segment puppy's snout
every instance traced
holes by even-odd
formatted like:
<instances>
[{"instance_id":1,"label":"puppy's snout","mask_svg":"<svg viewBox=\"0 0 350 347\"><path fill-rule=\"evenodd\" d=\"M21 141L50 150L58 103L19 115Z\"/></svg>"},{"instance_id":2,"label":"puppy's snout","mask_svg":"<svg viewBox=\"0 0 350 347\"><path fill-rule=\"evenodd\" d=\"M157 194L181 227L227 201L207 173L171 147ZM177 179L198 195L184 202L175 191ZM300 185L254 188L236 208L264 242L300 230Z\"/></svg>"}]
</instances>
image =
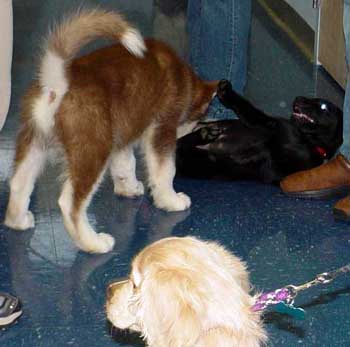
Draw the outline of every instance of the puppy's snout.
<instances>
[{"instance_id":1,"label":"puppy's snout","mask_svg":"<svg viewBox=\"0 0 350 347\"><path fill-rule=\"evenodd\" d=\"M123 279L116 282L113 282L108 285L106 292L107 301L111 300L116 291L120 286L125 284L125 283L129 282L129 279Z\"/></svg>"},{"instance_id":2,"label":"puppy's snout","mask_svg":"<svg viewBox=\"0 0 350 347\"><path fill-rule=\"evenodd\" d=\"M306 98L301 96L297 96L294 101L293 106L294 111L299 111L300 113L302 109L306 107L310 104L309 99Z\"/></svg>"},{"instance_id":3,"label":"puppy's snout","mask_svg":"<svg viewBox=\"0 0 350 347\"><path fill-rule=\"evenodd\" d=\"M114 292L115 286L114 284L110 284L107 288L106 293L107 301L110 301L113 296Z\"/></svg>"},{"instance_id":4,"label":"puppy's snout","mask_svg":"<svg viewBox=\"0 0 350 347\"><path fill-rule=\"evenodd\" d=\"M302 96L297 96L295 99L295 103L300 104L302 104L307 103L308 99Z\"/></svg>"}]
</instances>

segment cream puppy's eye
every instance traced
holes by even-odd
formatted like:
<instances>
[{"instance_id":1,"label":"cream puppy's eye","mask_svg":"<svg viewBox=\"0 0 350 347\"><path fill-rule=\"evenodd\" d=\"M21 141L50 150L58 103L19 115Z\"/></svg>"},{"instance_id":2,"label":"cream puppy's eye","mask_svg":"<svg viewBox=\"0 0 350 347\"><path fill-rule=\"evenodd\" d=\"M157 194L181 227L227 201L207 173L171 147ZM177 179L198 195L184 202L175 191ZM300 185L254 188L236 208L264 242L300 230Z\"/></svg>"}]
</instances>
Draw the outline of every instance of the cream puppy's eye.
<instances>
[{"instance_id":1,"label":"cream puppy's eye","mask_svg":"<svg viewBox=\"0 0 350 347\"><path fill-rule=\"evenodd\" d=\"M136 290L138 286L136 282L134 277L133 276L129 278L129 280L131 284L133 290Z\"/></svg>"},{"instance_id":2,"label":"cream puppy's eye","mask_svg":"<svg viewBox=\"0 0 350 347\"><path fill-rule=\"evenodd\" d=\"M137 269L133 269L135 270L133 271L131 277L130 275L130 279L135 285L135 287L139 287L141 283L141 276L138 270Z\"/></svg>"}]
</instances>

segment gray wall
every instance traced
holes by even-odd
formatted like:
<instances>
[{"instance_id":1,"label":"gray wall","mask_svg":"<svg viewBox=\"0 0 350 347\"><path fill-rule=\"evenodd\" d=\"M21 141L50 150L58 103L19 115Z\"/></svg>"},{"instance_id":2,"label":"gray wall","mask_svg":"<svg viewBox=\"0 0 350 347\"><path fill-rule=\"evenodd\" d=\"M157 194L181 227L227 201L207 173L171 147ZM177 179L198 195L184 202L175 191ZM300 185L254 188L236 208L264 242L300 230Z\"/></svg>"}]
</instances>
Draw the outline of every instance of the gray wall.
<instances>
[{"instance_id":1,"label":"gray wall","mask_svg":"<svg viewBox=\"0 0 350 347\"><path fill-rule=\"evenodd\" d=\"M283 0L286 2L292 7L296 10L296 11L309 25L312 29L316 31L317 27L317 10L312 7L313 0Z\"/></svg>"}]
</instances>

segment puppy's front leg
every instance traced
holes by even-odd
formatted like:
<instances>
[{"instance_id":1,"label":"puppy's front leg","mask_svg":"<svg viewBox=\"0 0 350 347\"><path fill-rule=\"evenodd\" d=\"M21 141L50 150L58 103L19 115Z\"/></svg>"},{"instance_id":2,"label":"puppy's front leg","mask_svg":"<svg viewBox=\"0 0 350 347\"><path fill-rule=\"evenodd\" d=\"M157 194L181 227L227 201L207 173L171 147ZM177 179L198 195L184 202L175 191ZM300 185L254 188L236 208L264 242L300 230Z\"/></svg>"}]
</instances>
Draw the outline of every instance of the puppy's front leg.
<instances>
[{"instance_id":1,"label":"puppy's front leg","mask_svg":"<svg viewBox=\"0 0 350 347\"><path fill-rule=\"evenodd\" d=\"M157 127L152 127L147 130L143 140L143 149L145 153L145 157L148 173L149 184L155 205L159 208L168 211L182 211L188 209L192 203L190 199L185 193L176 193L173 187L173 181L176 172L175 163L176 130L166 126L161 126Z\"/></svg>"}]
</instances>

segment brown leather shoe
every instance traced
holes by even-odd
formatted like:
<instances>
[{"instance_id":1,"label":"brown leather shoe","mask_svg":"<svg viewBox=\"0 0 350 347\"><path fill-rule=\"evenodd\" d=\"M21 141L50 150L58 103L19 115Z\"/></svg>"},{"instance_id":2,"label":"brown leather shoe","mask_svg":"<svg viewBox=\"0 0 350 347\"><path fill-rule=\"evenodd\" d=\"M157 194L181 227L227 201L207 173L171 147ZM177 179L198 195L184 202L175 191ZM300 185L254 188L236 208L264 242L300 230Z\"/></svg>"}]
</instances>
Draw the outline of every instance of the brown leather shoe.
<instances>
[{"instance_id":1,"label":"brown leather shoe","mask_svg":"<svg viewBox=\"0 0 350 347\"><path fill-rule=\"evenodd\" d=\"M340 220L349 221L350 221L350 195L349 195L344 198L338 201L333 208L333 213L335 218Z\"/></svg>"},{"instance_id":2,"label":"brown leather shoe","mask_svg":"<svg viewBox=\"0 0 350 347\"><path fill-rule=\"evenodd\" d=\"M283 192L287 195L295 197L308 198L326 198L334 196L344 195L350 192L350 163L343 155L338 154L335 158L324 164L313 169L298 172L288 176L281 181L280 186Z\"/></svg>"}]
</instances>

